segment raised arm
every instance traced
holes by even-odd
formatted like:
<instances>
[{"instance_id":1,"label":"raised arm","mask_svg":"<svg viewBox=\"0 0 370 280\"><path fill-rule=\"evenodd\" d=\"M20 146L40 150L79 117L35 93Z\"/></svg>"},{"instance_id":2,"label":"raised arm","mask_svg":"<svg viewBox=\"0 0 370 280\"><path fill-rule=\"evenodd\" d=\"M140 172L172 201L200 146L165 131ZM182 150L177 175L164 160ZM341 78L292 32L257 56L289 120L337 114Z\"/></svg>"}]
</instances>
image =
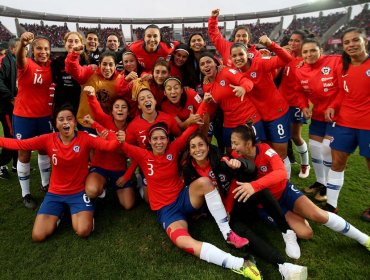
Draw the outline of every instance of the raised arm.
<instances>
[{"instance_id":1,"label":"raised arm","mask_svg":"<svg viewBox=\"0 0 370 280\"><path fill-rule=\"evenodd\" d=\"M26 53L27 55L26 48L27 46L33 42L34 38L34 34L30 32L26 32L22 34L20 38L20 43L16 51L16 61L17 67L18 69L22 69L26 66L27 62Z\"/></svg>"}]
</instances>

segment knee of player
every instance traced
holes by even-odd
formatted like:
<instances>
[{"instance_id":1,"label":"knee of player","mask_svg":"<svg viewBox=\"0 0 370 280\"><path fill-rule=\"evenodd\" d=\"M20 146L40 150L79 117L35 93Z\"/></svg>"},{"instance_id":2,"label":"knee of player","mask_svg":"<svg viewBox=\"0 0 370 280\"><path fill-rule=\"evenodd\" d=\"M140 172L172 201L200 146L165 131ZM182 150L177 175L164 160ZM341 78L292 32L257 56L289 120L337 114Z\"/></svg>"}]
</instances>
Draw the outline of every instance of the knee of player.
<instances>
[{"instance_id":1,"label":"knee of player","mask_svg":"<svg viewBox=\"0 0 370 280\"><path fill-rule=\"evenodd\" d=\"M213 185L211 180L207 177L201 177L197 179L197 182L206 193L213 190L214 189L215 189L214 185Z\"/></svg>"},{"instance_id":2,"label":"knee of player","mask_svg":"<svg viewBox=\"0 0 370 280\"><path fill-rule=\"evenodd\" d=\"M47 236L45 233L39 231L33 230L32 233L32 240L35 242L44 242L42 241L46 240Z\"/></svg>"},{"instance_id":3,"label":"knee of player","mask_svg":"<svg viewBox=\"0 0 370 280\"><path fill-rule=\"evenodd\" d=\"M87 184L85 187L85 191L87 196L92 199L96 198L99 194L100 195L99 191L97 187L98 186Z\"/></svg>"},{"instance_id":4,"label":"knee of player","mask_svg":"<svg viewBox=\"0 0 370 280\"><path fill-rule=\"evenodd\" d=\"M298 238L308 240L313 238L314 233L311 227L307 226L308 227L305 227L301 229L297 232L296 233L296 234Z\"/></svg>"},{"instance_id":5,"label":"knee of player","mask_svg":"<svg viewBox=\"0 0 370 280\"><path fill-rule=\"evenodd\" d=\"M91 225L79 226L79 227L76 231L76 233L79 237L84 238L88 237L91 233L93 228L92 223Z\"/></svg>"}]
</instances>

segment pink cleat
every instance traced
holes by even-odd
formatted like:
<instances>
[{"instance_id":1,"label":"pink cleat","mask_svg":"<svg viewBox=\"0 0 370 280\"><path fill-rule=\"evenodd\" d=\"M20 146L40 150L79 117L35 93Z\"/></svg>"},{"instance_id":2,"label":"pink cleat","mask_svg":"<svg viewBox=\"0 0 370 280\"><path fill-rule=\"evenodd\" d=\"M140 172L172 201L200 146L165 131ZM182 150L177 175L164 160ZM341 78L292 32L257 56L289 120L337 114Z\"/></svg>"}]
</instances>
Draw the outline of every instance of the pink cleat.
<instances>
[{"instance_id":1,"label":"pink cleat","mask_svg":"<svg viewBox=\"0 0 370 280\"><path fill-rule=\"evenodd\" d=\"M241 248L248 244L249 242L250 241L246 238L241 237L234 232L235 231L230 231L227 236L227 240L226 238L227 243L232 245L236 247L237 248Z\"/></svg>"}]
</instances>

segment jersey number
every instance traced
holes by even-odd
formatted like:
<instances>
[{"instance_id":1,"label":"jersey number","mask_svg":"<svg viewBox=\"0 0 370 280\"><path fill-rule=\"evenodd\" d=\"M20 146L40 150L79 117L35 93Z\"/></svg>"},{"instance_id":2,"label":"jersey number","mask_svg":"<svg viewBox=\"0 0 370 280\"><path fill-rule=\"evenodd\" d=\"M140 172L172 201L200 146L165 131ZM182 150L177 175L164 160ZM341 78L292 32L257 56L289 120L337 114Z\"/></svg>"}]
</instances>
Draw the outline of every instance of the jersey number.
<instances>
[{"instance_id":1,"label":"jersey number","mask_svg":"<svg viewBox=\"0 0 370 280\"><path fill-rule=\"evenodd\" d=\"M41 84L43 83L42 74L34 73L34 79L33 83L36 85L37 84Z\"/></svg>"},{"instance_id":2,"label":"jersey number","mask_svg":"<svg viewBox=\"0 0 370 280\"><path fill-rule=\"evenodd\" d=\"M153 165L154 164L147 163L148 169L148 175L151 176L154 174Z\"/></svg>"},{"instance_id":3,"label":"jersey number","mask_svg":"<svg viewBox=\"0 0 370 280\"><path fill-rule=\"evenodd\" d=\"M53 165L57 165L58 160L57 159L56 154L53 154L51 158L52 160Z\"/></svg>"},{"instance_id":4,"label":"jersey number","mask_svg":"<svg viewBox=\"0 0 370 280\"><path fill-rule=\"evenodd\" d=\"M278 124L277 127L277 132L279 136L283 136L285 134L284 127L282 124Z\"/></svg>"}]
</instances>

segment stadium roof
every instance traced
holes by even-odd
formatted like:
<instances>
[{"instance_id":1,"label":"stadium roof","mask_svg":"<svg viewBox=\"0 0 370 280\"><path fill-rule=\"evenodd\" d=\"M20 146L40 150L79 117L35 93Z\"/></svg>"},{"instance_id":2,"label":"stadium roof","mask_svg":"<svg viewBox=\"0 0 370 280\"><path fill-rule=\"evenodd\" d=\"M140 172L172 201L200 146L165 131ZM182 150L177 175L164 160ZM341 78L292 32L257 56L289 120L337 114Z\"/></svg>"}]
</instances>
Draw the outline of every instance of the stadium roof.
<instances>
[{"instance_id":1,"label":"stadium roof","mask_svg":"<svg viewBox=\"0 0 370 280\"><path fill-rule=\"evenodd\" d=\"M77 16L29 11L25 10L11 8L6 6L0 5L0 16L16 18L51 21L87 23L116 24L170 24L197 23L206 22L209 16L187 17L157 18L118 18ZM297 14L301 14L319 11L326 10L367 3L369 1L355 0L343 0L339 1L335 0L324 0L303 4L281 9L250 13L230 14L221 15L219 18L220 21L228 21L243 20L263 18L277 17Z\"/></svg>"}]
</instances>

